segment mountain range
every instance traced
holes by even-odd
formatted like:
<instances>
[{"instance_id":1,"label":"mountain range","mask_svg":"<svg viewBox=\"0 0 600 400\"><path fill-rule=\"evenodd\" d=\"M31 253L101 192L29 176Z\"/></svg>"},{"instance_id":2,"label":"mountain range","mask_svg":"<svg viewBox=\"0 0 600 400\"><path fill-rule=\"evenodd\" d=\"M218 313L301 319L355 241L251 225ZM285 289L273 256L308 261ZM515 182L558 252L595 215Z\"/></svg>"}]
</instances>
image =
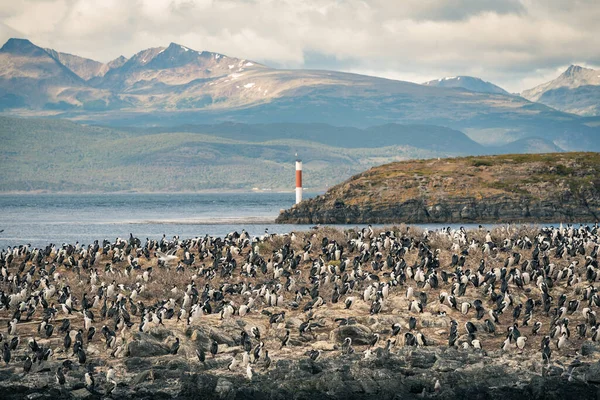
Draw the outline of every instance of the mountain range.
<instances>
[{"instance_id":1,"label":"mountain range","mask_svg":"<svg viewBox=\"0 0 600 400\"><path fill-rule=\"evenodd\" d=\"M128 58L122 56L108 63L102 63L38 46L25 39L9 39L0 50L0 111L9 116L34 117L42 116L115 127L166 128L200 125L218 127L221 123L260 125L314 123L312 137L318 136L318 124L357 129L363 133L352 133L365 141L365 148L371 143L391 144L384 136L365 135L365 128L391 126L426 126L431 132L442 127L464 133L479 145L494 146L496 150L519 147L533 150L600 150L600 119L594 94L599 87L593 77L594 72L573 66L551 84L524 92L522 96L510 94L498 86L477 78L461 76L419 84L335 71L274 69L252 60L241 59L214 52L196 50L177 44L143 50ZM298 125L293 136L308 126ZM421 136L412 134L412 140L417 141ZM557 100L566 91L566 99Z\"/></svg>"},{"instance_id":2,"label":"mountain range","mask_svg":"<svg viewBox=\"0 0 600 400\"><path fill-rule=\"evenodd\" d=\"M105 64L71 54L58 52L52 49L46 48L44 50L54 59L68 68L81 78L87 81L93 78L99 77L103 77L109 70L119 68L129 60L123 56L121 56Z\"/></svg>"}]
</instances>

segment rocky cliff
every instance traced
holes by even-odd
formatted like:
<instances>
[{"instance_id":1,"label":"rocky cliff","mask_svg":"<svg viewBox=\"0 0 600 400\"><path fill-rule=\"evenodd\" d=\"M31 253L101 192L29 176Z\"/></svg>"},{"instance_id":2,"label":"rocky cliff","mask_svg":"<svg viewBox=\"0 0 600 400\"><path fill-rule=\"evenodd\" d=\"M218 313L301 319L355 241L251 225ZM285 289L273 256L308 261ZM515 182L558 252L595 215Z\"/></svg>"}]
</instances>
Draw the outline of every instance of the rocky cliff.
<instances>
[{"instance_id":1,"label":"rocky cliff","mask_svg":"<svg viewBox=\"0 0 600 400\"><path fill-rule=\"evenodd\" d=\"M323 195L305 201L281 213L277 219L278 223L352 223L485 223L508 222L589 222L598 221L600 214L600 155L596 153L556 153L536 155L512 155L423 160L393 163L373 168L355 176L332 188Z\"/></svg>"}]
</instances>

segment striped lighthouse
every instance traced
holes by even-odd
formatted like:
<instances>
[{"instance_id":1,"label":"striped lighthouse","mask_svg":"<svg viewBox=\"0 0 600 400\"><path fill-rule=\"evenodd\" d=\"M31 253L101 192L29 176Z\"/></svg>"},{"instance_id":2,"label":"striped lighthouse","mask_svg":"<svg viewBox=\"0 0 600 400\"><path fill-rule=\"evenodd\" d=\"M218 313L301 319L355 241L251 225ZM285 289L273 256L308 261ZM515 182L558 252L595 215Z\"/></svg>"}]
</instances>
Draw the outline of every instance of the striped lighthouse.
<instances>
[{"instance_id":1,"label":"striped lighthouse","mask_svg":"<svg viewBox=\"0 0 600 400\"><path fill-rule=\"evenodd\" d=\"M295 187L296 193L296 204L300 203L302 200L302 162L298 157L296 160L296 189Z\"/></svg>"}]
</instances>

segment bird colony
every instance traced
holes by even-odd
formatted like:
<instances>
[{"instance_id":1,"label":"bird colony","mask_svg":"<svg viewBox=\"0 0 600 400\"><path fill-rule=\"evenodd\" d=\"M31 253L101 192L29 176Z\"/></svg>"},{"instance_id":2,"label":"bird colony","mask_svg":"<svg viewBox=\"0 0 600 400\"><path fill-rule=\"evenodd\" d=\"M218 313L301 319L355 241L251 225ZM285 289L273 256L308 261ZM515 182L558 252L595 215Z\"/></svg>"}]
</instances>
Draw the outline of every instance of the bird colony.
<instances>
[{"instance_id":1,"label":"bird colony","mask_svg":"<svg viewBox=\"0 0 600 400\"><path fill-rule=\"evenodd\" d=\"M0 344L2 351L1 379L28 381L64 392L77 389L98 396L115 396L136 384L128 370L127 359L146 358L154 364L179 359L202 371L249 382L267 378L280 361L302 359L314 366L329 359L382 359L398 353L404 348L453 348L457 351L500 354L503 359L534 359L545 369L557 363L568 366L569 380L581 357L581 345L600 340L597 310L600 305L598 263L599 236L598 225L557 227L503 226L492 229L446 229L431 231L403 226L384 229L337 230L329 227L282 235L268 234L252 238L244 231L220 237L203 236L184 240L177 237L143 241L133 236L84 245L77 243L34 248L26 245L4 249L0 252ZM432 373L430 390L437 392L450 383ZM152 367L145 377L153 380Z\"/></svg>"}]
</instances>

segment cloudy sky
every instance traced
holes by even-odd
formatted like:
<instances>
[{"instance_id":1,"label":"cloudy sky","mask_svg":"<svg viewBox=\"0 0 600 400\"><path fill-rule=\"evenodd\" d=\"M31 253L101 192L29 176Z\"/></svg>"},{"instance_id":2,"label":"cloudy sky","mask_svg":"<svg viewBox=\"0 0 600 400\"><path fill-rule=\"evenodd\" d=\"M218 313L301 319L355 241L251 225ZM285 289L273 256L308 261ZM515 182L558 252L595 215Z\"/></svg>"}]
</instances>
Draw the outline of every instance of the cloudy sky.
<instances>
[{"instance_id":1,"label":"cloudy sky","mask_svg":"<svg viewBox=\"0 0 600 400\"><path fill-rule=\"evenodd\" d=\"M122 55L128 57L145 48L163 46L175 42L197 50L209 50L237 57L251 59L276 67L333 69L419 82L446 76L471 75L491 81L515 93L554 78L571 63L594 67L600 65L600 2L596 0L98 0L20 0L0 2L0 42L16 36L30 39L35 44L105 62Z\"/></svg>"}]
</instances>

